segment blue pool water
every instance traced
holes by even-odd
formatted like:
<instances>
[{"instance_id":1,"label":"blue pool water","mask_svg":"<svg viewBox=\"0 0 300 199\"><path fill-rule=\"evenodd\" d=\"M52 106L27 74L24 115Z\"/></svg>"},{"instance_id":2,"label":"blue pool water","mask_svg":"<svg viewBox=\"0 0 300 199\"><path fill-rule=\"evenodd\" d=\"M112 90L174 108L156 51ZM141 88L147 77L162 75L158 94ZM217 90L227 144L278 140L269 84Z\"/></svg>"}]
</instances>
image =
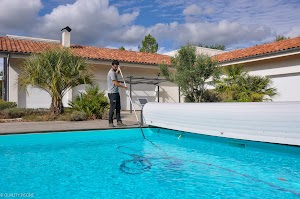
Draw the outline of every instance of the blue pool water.
<instances>
[{"instance_id":1,"label":"blue pool water","mask_svg":"<svg viewBox=\"0 0 300 199\"><path fill-rule=\"evenodd\" d=\"M36 198L160 198L169 199L182 198L300 198L300 147L294 147L243 141L206 136L155 128L143 129L147 139L143 139L139 128L133 129L91 131L14 135L0 136L0 194L25 193L31 193Z\"/></svg>"}]
</instances>

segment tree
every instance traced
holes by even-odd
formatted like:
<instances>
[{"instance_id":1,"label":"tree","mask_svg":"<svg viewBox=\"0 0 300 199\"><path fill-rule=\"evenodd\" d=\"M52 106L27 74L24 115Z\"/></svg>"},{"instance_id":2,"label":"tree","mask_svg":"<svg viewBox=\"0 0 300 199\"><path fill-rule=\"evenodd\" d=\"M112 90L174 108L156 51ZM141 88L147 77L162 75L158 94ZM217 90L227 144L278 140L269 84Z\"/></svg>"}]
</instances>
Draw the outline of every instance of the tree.
<instances>
[{"instance_id":1,"label":"tree","mask_svg":"<svg viewBox=\"0 0 300 199\"><path fill-rule=\"evenodd\" d=\"M276 88L271 87L271 81L269 77L253 76L249 75L247 71L243 67L241 64L236 66L230 66L223 68L223 77L216 84L216 90L224 101L248 102L259 102L264 101L271 100L271 98L277 94Z\"/></svg>"},{"instance_id":2,"label":"tree","mask_svg":"<svg viewBox=\"0 0 300 199\"><path fill-rule=\"evenodd\" d=\"M202 44L197 45L200 47L210 48L210 49L225 50L226 49L225 45L217 45L219 44L211 45L207 45L203 46Z\"/></svg>"},{"instance_id":3,"label":"tree","mask_svg":"<svg viewBox=\"0 0 300 199\"><path fill-rule=\"evenodd\" d=\"M286 37L282 35L276 35L276 37L275 41L280 41L288 39L291 39L288 37Z\"/></svg>"},{"instance_id":4,"label":"tree","mask_svg":"<svg viewBox=\"0 0 300 199\"><path fill-rule=\"evenodd\" d=\"M183 47L178 51L178 55L171 59L171 66L172 70L169 70L169 66L165 65L160 65L161 72L168 80L175 83L182 88L180 89L186 97L186 101L197 102L205 102L205 94L207 90L208 80L212 80L218 77L218 63L214 60L212 60L209 56L205 55L196 55L196 48L190 45L188 45Z\"/></svg>"},{"instance_id":5,"label":"tree","mask_svg":"<svg viewBox=\"0 0 300 199\"><path fill-rule=\"evenodd\" d=\"M21 88L26 89L28 85L31 85L42 89L49 93L52 99L50 109L51 114L59 114L63 113L63 106L62 99L68 90L72 88L81 84L88 84L92 83L92 76L86 63L84 59L76 56L72 54L70 50L66 48L52 48L54 49L47 50L39 54L32 54L29 58L25 60L22 66L22 71L19 77L19 81Z\"/></svg>"},{"instance_id":6,"label":"tree","mask_svg":"<svg viewBox=\"0 0 300 199\"><path fill-rule=\"evenodd\" d=\"M138 46L140 47L138 47L140 51L141 52L156 53L158 49L158 42L157 44L156 39L149 34L146 36L145 36L144 40L142 42L142 47Z\"/></svg>"},{"instance_id":7,"label":"tree","mask_svg":"<svg viewBox=\"0 0 300 199\"><path fill-rule=\"evenodd\" d=\"M124 50L126 49L122 46L118 49L120 50Z\"/></svg>"}]
</instances>

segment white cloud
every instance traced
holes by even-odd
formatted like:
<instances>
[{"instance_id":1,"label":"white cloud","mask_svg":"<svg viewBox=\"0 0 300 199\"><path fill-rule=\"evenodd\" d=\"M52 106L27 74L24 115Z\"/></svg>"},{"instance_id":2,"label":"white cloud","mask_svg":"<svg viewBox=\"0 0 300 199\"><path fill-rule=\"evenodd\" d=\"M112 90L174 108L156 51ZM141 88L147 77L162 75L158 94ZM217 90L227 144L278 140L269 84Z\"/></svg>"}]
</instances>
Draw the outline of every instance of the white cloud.
<instances>
[{"instance_id":1,"label":"white cloud","mask_svg":"<svg viewBox=\"0 0 300 199\"><path fill-rule=\"evenodd\" d=\"M178 47L189 42L195 44L223 44L227 47L244 46L270 40L279 34L292 37L300 35L300 28L298 20L300 16L300 3L292 0L255 0L251 1L243 0L228 1L218 0L203 1L193 0L163 0L155 0L155 8L146 1L138 1L131 0L127 1L115 0L114 5L110 5L109 0L47 0L45 5L51 4L54 8L51 12L48 8L46 16L38 16L43 7L40 0L21 0L1 0L0 13L0 33L11 34L21 33L25 36L32 36L53 39L61 39L61 34L60 30L66 26L72 27L71 37L72 43L84 45L125 47L136 49L146 34L151 34L156 38L161 52L173 47ZM148 19L140 19L141 15L156 18L152 24L142 25L143 21ZM60 2L64 2L60 6L54 7ZM147 11L148 16L142 14Z\"/></svg>"},{"instance_id":2,"label":"white cloud","mask_svg":"<svg viewBox=\"0 0 300 199\"><path fill-rule=\"evenodd\" d=\"M25 0L1 0L0 5L1 3L0 10L0 30L10 31L14 31L25 32L35 27L34 26L34 25L37 21L38 16L38 12L42 7L41 1L39 0L26 0L26 2L23 1Z\"/></svg>"},{"instance_id":3,"label":"white cloud","mask_svg":"<svg viewBox=\"0 0 300 199\"><path fill-rule=\"evenodd\" d=\"M183 10L183 14L186 15L198 15L202 14L202 9L198 6L195 4L191 4L193 5L190 5Z\"/></svg>"},{"instance_id":4,"label":"white cloud","mask_svg":"<svg viewBox=\"0 0 300 199\"><path fill-rule=\"evenodd\" d=\"M289 32L286 33L286 36L289 37L293 38L294 37L300 36L300 26L295 26L291 28Z\"/></svg>"},{"instance_id":5,"label":"white cloud","mask_svg":"<svg viewBox=\"0 0 300 199\"><path fill-rule=\"evenodd\" d=\"M40 21L39 28L35 30L37 34L45 36L52 38L60 38L60 29L66 26L70 26L72 29L72 41L75 41L79 43L83 43L103 45L108 45L116 39L122 36L125 29L130 26L139 14L139 11L124 14L120 15L116 7L110 6L108 0L78 0L73 4L61 5L56 8L50 13L44 16Z\"/></svg>"},{"instance_id":6,"label":"white cloud","mask_svg":"<svg viewBox=\"0 0 300 199\"><path fill-rule=\"evenodd\" d=\"M271 33L270 28L262 26L253 26L249 27L235 22L229 22L225 20L218 23L189 23L181 24L177 23L165 24L158 24L154 26L149 28L148 32L153 35L157 40L162 41L177 42L177 46L185 45L188 43L196 45L200 44L204 45L217 44L222 44L226 46L236 43L251 41L259 41L263 38L268 37Z\"/></svg>"},{"instance_id":7,"label":"white cloud","mask_svg":"<svg viewBox=\"0 0 300 199\"><path fill-rule=\"evenodd\" d=\"M115 39L121 42L136 43L136 41L140 40L141 41L147 33L147 29L145 27L141 26L135 26L135 25L123 30L121 30L121 35L119 34L114 35L117 37Z\"/></svg>"},{"instance_id":8,"label":"white cloud","mask_svg":"<svg viewBox=\"0 0 300 199\"><path fill-rule=\"evenodd\" d=\"M213 14L215 10L213 9L215 8L210 7L206 8L202 8L196 4L192 4L188 6L183 10L183 15L188 16L192 16L205 15L209 15Z\"/></svg>"}]
</instances>

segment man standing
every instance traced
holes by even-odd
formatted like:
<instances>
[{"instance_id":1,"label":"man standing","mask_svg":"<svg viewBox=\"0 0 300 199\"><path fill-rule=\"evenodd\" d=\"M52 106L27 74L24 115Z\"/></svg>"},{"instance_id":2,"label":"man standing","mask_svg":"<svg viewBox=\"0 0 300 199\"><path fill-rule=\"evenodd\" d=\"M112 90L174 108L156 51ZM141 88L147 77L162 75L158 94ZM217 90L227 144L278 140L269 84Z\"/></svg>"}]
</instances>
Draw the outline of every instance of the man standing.
<instances>
[{"instance_id":1,"label":"man standing","mask_svg":"<svg viewBox=\"0 0 300 199\"><path fill-rule=\"evenodd\" d=\"M125 126L122 122L120 113L121 107L119 91L119 87L123 88L128 89L128 87L121 84L118 81L117 73L119 73L119 61L115 60L112 62L112 66L109 72L108 71L107 79L108 91L108 95L110 102L109 121L109 127L115 127L113 123L113 120L114 110L116 110L116 112L117 126L120 127Z\"/></svg>"}]
</instances>

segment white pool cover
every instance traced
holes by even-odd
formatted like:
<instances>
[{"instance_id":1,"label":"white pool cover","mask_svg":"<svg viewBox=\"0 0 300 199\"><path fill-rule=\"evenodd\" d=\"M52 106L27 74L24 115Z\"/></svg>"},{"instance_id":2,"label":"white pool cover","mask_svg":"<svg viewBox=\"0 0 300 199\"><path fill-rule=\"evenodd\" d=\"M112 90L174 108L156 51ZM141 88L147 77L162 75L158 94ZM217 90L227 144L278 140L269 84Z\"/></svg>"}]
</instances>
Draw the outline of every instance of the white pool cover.
<instances>
[{"instance_id":1,"label":"white pool cover","mask_svg":"<svg viewBox=\"0 0 300 199\"><path fill-rule=\"evenodd\" d=\"M300 102L274 102L252 103L149 103L144 106L143 110L144 122L148 125L195 133L224 137L240 139L295 145L300 146Z\"/></svg>"}]
</instances>

